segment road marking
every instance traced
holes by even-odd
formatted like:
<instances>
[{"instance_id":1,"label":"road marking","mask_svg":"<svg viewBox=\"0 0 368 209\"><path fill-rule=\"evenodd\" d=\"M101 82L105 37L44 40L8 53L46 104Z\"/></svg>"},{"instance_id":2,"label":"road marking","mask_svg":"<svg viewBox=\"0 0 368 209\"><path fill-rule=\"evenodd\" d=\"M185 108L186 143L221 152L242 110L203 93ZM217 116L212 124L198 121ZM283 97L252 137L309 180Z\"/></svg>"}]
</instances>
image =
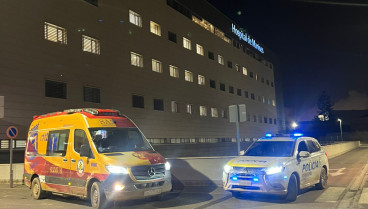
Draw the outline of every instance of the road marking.
<instances>
[{"instance_id":1,"label":"road marking","mask_svg":"<svg viewBox=\"0 0 368 209\"><path fill-rule=\"evenodd\" d=\"M345 187L328 187L316 200L316 202L337 202L340 196L343 192L345 189Z\"/></svg>"},{"instance_id":2,"label":"road marking","mask_svg":"<svg viewBox=\"0 0 368 209\"><path fill-rule=\"evenodd\" d=\"M335 176L343 175L344 174L343 171L347 168L341 168L339 169L330 169L330 171L333 170L337 170L334 172L330 172L330 176L336 177Z\"/></svg>"},{"instance_id":3,"label":"road marking","mask_svg":"<svg viewBox=\"0 0 368 209\"><path fill-rule=\"evenodd\" d=\"M359 204L368 204L368 188L363 188L363 190L360 197L359 202Z\"/></svg>"}]
</instances>

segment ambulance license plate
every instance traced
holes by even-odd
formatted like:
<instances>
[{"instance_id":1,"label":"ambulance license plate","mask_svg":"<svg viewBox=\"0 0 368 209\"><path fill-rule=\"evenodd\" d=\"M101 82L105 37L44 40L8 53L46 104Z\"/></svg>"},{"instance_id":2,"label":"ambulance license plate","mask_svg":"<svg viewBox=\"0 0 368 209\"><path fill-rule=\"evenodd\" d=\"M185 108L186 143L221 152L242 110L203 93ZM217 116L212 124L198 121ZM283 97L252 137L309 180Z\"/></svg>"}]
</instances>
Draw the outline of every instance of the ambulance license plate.
<instances>
[{"instance_id":1,"label":"ambulance license plate","mask_svg":"<svg viewBox=\"0 0 368 209\"><path fill-rule=\"evenodd\" d=\"M148 190L144 192L144 196L151 196L161 194L162 190L161 192L161 189L154 189L152 190Z\"/></svg>"},{"instance_id":2,"label":"ambulance license plate","mask_svg":"<svg viewBox=\"0 0 368 209\"><path fill-rule=\"evenodd\" d=\"M250 181L242 180L244 181L239 181L239 185L246 186L251 186L252 182Z\"/></svg>"}]
</instances>

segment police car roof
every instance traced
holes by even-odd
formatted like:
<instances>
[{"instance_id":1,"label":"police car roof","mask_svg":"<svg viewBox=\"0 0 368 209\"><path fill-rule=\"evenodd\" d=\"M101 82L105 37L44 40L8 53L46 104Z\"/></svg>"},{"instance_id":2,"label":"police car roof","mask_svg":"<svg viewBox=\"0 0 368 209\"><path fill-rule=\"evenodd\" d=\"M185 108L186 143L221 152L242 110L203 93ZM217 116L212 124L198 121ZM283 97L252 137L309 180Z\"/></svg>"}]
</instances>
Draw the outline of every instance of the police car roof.
<instances>
[{"instance_id":1,"label":"police car roof","mask_svg":"<svg viewBox=\"0 0 368 209\"><path fill-rule=\"evenodd\" d=\"M260 138L259 141L295 141L299 139L300 138L306 138L304 137L262 137L264 138Z\"/></svg>"}]
</instances>

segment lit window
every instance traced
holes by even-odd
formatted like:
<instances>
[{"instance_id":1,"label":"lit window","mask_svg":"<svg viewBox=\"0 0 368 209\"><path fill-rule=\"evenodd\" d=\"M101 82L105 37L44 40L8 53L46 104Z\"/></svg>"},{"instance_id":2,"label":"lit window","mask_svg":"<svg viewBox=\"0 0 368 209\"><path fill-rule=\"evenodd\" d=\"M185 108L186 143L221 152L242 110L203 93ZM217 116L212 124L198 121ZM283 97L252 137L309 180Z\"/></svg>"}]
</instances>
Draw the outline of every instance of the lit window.
<instances>
[{"instance_id":1,"label":"lit window","mask_svg":"<svg viewBox=\"0 0 368 209\"><path fill-rule=\"evenodd\" d=\"M172 77L179 78L179 71L178 67L170 65L169 67L170 71L170 76Z\"/></svg>"},{"instance_id":2,"label":"lit window","mask_svg":"<svg viewBox=\"0 0 368 209\"><path fill-rule=\"evenodd\" d=\"M221 110L221 116L222 118L226 118L226 111L225 110Z\"/></svg>"},{"instance_id":3,"label":"lit window","mask_svg":"<svg viewBox=\"0 0 368 209\"><path fill-rule=\"evenodd\" d=\"M262 103L265 103L265 98L266 97L262 96Z\"/></svg>"},{"instance_id":4,"label":"lit window","mask_svg":"<svg viewBox=\"0 0 368 209\"><path fill-rule=\"evenodd\" d=\"M171 106L172 112L179 112L179 107L177 102L175 101L171 101Z\"/></svg>"},{"instance_id":5,"label":"lit window","mask_svg":"<svg viewBox=\"0 0 368 209\"><path fill-rule=\"evenodd\" d=\"M142 18L138 13L132 12L134 11L129 10L129 19L130 23L131 23L140 27L142 27Z\"/></svg>"},{"instance_id":6,"label":"lit window","mask_svg":"<svg viewBox=\"0 0 368 209\"><path fill-rule=\"evenodd\" d=\"M207 116L207 110L206 106L200 106L200 116Z\"/></svg>"},{"instance_id":7,"label":"lit window","mask_svg":"<svg viewBox=\"0 0 368 209\"><path fill-rule=\"evenodd\" d=\"M198 84L201 85L205 85L205 77L201 75L198 75Z\"/></svg>"},{"instance_id":8,"label":"lit window","mask_svg":"<svg viewBox=\"0 0 368 209\"><path fill-rule=\"evenodd\" d=\"M190 40L185 38L184 36L183 38L183 47L187 49L191 50L191 41Z\"/></svg>"},{"instance_id":9,"label":"lit window","mask_svg":"<svg viewBox=\"0 0 368 209\"><path fill-rule=\"evenodd\" d=\"M192 72L185 70L185 81L192 82L193 82L193 76Z\"/></svg>"},{"instance_id":10,"label":"lit window","mask_svg":"<svg viewBox=\"0 0 368 209\"><path fill-rule=\"evenodd\" d=\"M240 72L240 69L238 64L235 64L235 68L237 72Z\"/></svg>"},{"instance_id":11,"label":"lit window","mask_svg":"<svg viewBox=\"0 0 368 209\"><path fill-rule=\"evenodd\" d=\"M83 51L84 51L96 54L100 54L100 45L99 40L83 35L82 36L82 45Z\"/></svg>"},{"instance_id":12,"label":"lit window","mask_svg":"<svg viewBox=\"0 0 368 209\"><path fill-rule=\"evenodd\" d=\"M211 108L211 116L217 118L218 118L218 112L217 108Z\"/></svg>"},{"instance_id":13,"label":"lit window","mask_svg":"<svg viewBox=\"0 0 368 209\"><path fill-rule=\"evenodd\" d=\"M272 106L276 106L275 100L272 100Z\"/></svg>"},{"instance_id":14,"label":"lit window","mask_svg":"<svg viewBox=\"0 0 368 209\"><path fill-rule=\"evenodd\" d=\"M44 24L44 38L47 40L63 44L67 44L67 34L66 29L46 22Z\"/></svg>"},{"instance_id":15,"label":"lit window","mask_svg":"<svg viewBox=\"0 0 368 209\"><path fill-rule=\"evenodd\" d=\"M150 31L155 34L159 36L161 36L161 30L160 25L152 21L150 21Z\"/></svg>"},{"instance_id":16,"label":"lit window","mask_svg":"<svg viewBox=\"0 0 368 209\"><path fill-rule=\"evenodd\" d=\"M193 109L193 105L191 104L187 104L186 107L186 112L190 114L192 114Z\"/></svg>"},{"instance_id":17,"label":"lit window","mask_svg":"<svg viewBox=\"0 0 368 209\"><path fill-rule=\"evenodd\" d=\"M268 104L272 104L271 103L270 99L266 99L268 100Z\"/></svg>"},{"instance_id":18,"label":"lit window","mask_svg":"<svg viewBox=\"0 0 368 209\"><path fill-rule=\"evenodd\" d=\"M196 50L197 54L202 55L203 57L204 53L204 50L202 46L198 44L196 44Z\"/></svg>"},{"instance_id":19,"label":"lit window","mask_svg":"<svg viewBox=\"0 0 368 209\"><path fill-rule=\"evenodd\" d=\"M132 52L131 53L131 65L139 67L143 67L143 56L139 54Z\"/></svg>"},{"instance_id":20,"label":"lit window","mask_svg":"<svg viewBox=\"0 0 368 209\"><path fill-rule=\"evenodd\" d=\"M241 68L243 69L243 74L247 76L248 74L248 72L246 68L245 67Z\"/></svg>"},{"instance_id":21,"label":"lit window","mask_svg":"<svg viewBox=\"0 0 368 209\"><path fill-rule=\"evenodd\" d=\"M258 79L258 74L256 72L255 77L255 79L258 80L259 78Z\"/></svg>"},{"instance_id":22,"label":"lit window","mask_svg":"<svg viewBox=\"0 0 368 209\"><path fill-rule=\"evenodd\" d=\"M161 62L154 59L152 59L152 71L160 73L162 73L162 64Z\"/></svg>"},{"instance_id":23,"label":"lit window","mask_svg":"<svg viewBox=\"0 0 368 209\"><path fill-rule=\"evenodd\" d=\"M222 65L224 65L224 60L222 56L220 55L218 55L218 63Z\"/></svg>"}]
</instances>

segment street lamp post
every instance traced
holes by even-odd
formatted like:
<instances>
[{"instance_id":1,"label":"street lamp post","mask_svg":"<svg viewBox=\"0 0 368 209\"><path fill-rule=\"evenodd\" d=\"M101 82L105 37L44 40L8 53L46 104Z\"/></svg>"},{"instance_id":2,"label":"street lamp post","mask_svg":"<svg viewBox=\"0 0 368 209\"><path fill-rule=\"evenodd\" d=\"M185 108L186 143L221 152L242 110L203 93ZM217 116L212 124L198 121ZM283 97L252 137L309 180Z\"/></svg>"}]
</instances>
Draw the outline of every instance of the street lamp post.
<instances>
[{"instance_id":1,"label":"street lamp post","mask_svg":"<svg viewBox=\"0 0 368 209\"><path fill-rule=\"evenodd\" d=\"M291 124L293 129L295 130L298 125L296 122L294 122Z\"/></svg>"},{"instance_id":2,"label":"street lamp post","mask_svg":"<svg viewBox=\"0 0 368 209\"><path fill-rule=\"evenodd\" d=\"M340 126L340 130L341 140L343 140L342 133L342 121L339 117L337 120L338 121Z\"/></svg>"}]
</instances>

